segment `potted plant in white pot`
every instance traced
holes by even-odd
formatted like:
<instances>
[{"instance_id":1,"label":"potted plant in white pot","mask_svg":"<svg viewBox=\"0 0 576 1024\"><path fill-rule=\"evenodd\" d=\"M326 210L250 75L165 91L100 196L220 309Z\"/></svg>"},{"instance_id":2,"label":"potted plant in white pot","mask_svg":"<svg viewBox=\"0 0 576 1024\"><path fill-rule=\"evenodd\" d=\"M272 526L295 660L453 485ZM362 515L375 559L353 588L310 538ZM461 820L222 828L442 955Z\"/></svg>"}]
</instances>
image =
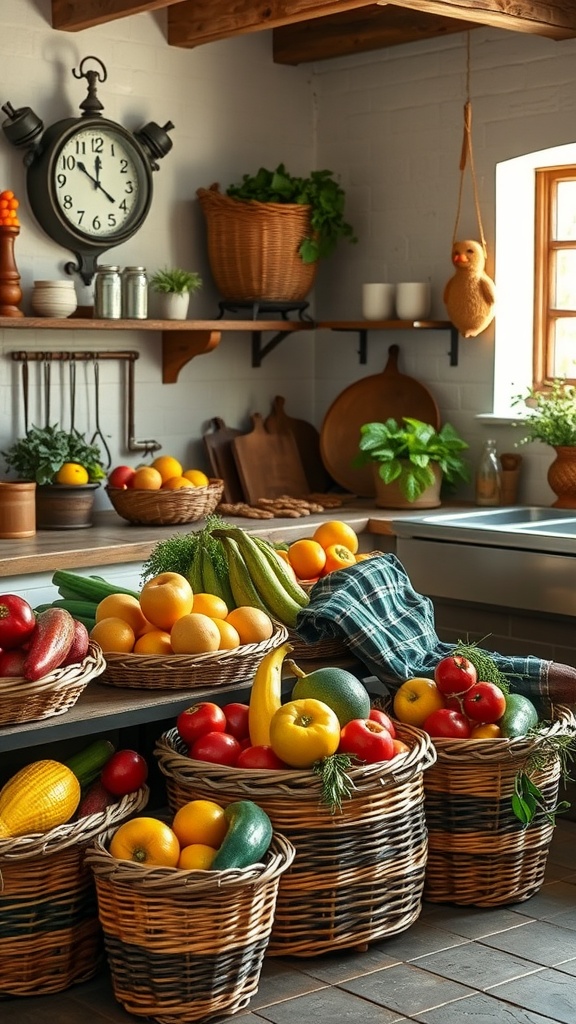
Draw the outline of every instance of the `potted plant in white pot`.
<instances>
[{"instance_id":1,"label":"potted plant in white pot","mask_svg":"<svg viewBox=\"0 0 576 1024\"><path fill-rule=\"evenodd\" d=\"M8 472L14 471L20 481L35 481L36 525L38 529L62 529L88 527L92 525L92 517L96 490L106 475L99 448L87 440L77 431L65 431L53 426L43 428L32 426L25 436L15 441L7 450L2 452Z\"/></svg>"},{"instance_id":2,"label":"potted plant in white pot","mask_svg":"<svg viewBox=\"0 0 576 1024\"><path fill-rule=\"evenodd\" d=\"M442 485L453 485L459 480L468 481L470 477L469 468L461 453L470 447L448 422L438 431L430 424L405 416L400 422L392 418L384 422L373 422L362 425L358 455L355 461L357 465L373 464L376 489L376 506L387 508L431 508L440 506L440 489Z\"/></svg>"},{"instance_id":3,"label":"potted plant in white pot","mask_svg":"<svg viewBox=\"0 0 576 1024\"><path fill-rule=\"evenodd\" d=\"M576 386L555 379L544 382L543 388L529 388L525 396L517 396L512 404L526 406L530 414L521 422L526 435L517 443L521 445L538 441L555 449L556 457L548 469L547 480L557 498L552 507L567 508L576 508Z\"/></svg>"},{"instance_id":4,"label":"potted plant in white pot","mask_svg":"<svg viewBox=\"0 0 576 1024\"><path fill-rule=\"evenodd\" d=\"M190 296L202 287L202 280L198 273L178 268L170 268L166 267L157 271L150 279L150 288L158 294L159 318L164 319L187 319Z\"/></svg>"}]
</instances>

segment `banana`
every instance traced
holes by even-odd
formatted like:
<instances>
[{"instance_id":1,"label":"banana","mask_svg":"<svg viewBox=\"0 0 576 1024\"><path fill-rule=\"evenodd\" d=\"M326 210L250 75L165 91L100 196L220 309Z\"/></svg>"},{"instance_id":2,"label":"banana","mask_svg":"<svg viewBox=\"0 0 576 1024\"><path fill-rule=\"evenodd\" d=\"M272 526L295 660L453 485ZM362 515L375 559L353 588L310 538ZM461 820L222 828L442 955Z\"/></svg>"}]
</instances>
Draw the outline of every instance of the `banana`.
<instances>
[{"instance_id":1,"label":"banana","mask_svg":"<svg viewBox=\"0 0 576 1024\"><path fill-rule=\"evenodd\" d=\"M254 534L253 539L255 543L260 549L266 558L272 570L275 574L288 594L292 597L301 608L305 608L309 603L309 596L287 570L282 559L275 554L273 546L268 542L259 537Z\"/></svg>"},{"instance_id":2,"label":"banana","mask_svg":"<svg viewBox=\"0 0 576 1024\"><path fill-rule=\"evenodd\" d=\"M226 536L222 538L229 566L229 581L236 606L249 606L258 608L270 615L268 609L262 600L253 583L236 541L230 537Z\"/></svg>"},{"instance_id":3,"label":"banana","mask_svg":"<svg viewBox=\"0 0 576 1024\"><path fill-rule=\"evenodd\" d=\"M232 537L237 543L241 554L245 562L254 586L266 608L269 615L291 628L295 628L297 616L301 610L300 606L289 594L273 571L261 550L255 542L251 535L239 528L232 528L225 531L227 536Z\"/></svg>"},{"instance_id":4,"label":"banana","mask_svg":"<svg viewBox=\"0 0 576 1024\"><path fill-rule=\"evenodd\" d=\"M291 643L287 642L265 655L258 666L251 689L249 703L249 727L250 741L253 746L260 745L270 746L270 722L275 712L281 705L281 693L282 671L284 659L293 649Z\"/></svg>"}]
</instances>

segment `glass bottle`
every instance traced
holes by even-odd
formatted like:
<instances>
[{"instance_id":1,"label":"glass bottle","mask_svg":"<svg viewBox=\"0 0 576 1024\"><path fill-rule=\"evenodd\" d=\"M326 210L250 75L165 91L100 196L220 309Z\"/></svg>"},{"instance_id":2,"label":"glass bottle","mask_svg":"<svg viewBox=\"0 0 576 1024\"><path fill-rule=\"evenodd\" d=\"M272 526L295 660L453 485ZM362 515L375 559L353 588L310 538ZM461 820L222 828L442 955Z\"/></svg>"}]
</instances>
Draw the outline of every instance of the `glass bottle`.
<instances>
[{"instance_id":1,"label":"glass bottle","mask_svg":"<svg viewBox=\"0 0 576 1024\"><path fill-rule=\"evenodd\" d=\"M501 502L501 474L496 449L496 443L495 439L489 439L484 444L477 468L475 481L476 487L476 504L480 506L499 506Z\"/></svg>"}]
</instances>

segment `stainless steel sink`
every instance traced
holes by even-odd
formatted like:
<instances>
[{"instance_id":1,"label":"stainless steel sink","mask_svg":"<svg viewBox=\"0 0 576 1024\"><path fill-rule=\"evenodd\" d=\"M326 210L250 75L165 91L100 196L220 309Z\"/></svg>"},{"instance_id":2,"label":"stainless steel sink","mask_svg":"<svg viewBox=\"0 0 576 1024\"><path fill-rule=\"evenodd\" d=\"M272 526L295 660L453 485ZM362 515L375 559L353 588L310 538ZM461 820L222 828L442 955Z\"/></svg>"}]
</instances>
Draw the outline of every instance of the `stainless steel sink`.
<instances>
[{"instance_id":1,"label":"stainless steel sink","mask_svg":"<svg viewBox=\"0 0 576 1024\"><path fill-rule=\"evenodd\" d=\"M477 510L466 513L429 515L419 517L417 521L460 528L488 530L508 530L529 529L546 530L549 526L555 534L566 530L571 537L576 533L576 510L535 507L513 507Z\"/></svg>"}]
</instances>

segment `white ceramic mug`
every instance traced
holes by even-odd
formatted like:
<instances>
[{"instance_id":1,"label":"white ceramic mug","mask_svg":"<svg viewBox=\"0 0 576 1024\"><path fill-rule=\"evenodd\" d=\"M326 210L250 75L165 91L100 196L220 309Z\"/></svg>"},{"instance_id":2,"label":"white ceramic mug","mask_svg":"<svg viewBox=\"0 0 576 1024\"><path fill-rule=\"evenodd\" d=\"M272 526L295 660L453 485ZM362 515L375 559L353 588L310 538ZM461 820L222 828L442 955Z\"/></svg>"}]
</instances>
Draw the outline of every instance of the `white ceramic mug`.
<instances>
[{"instance_id":1,"label":"white ceramic mug","mask_svg":"<svg viewBox=\"0 0 576 1024\"><path fill-rule=\"evenodd\" d=\"M394 307L395 285L388 283L367 283L362 285L362 310L364 318L370 320L387 320L392 318L394 314Z\"/></svg>"},{"instance_id":2,"label":"white ceramic mug","mask_svg":"<svg viewBox=\"0 0 576 1024\"><path fill-rule=\"evenodd\" d=\"M426 319L430 315L431 301L431 286L429 282L403 282L396 285L396 311L399 319L411 321Z\"/></svg>"}]
</instances>

